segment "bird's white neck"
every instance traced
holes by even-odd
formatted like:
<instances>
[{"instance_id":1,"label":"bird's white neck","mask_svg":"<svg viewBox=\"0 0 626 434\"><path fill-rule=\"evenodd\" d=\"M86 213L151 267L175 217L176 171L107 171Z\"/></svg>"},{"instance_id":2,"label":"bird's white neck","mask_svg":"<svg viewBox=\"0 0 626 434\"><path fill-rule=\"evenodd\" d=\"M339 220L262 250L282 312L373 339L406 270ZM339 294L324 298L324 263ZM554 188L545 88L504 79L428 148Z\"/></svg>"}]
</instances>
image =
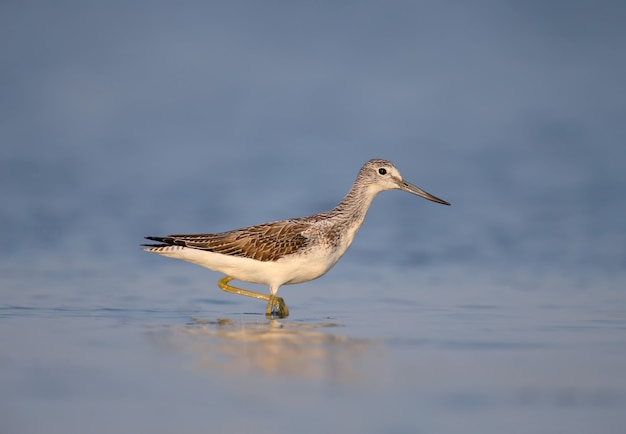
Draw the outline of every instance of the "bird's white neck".
<instances>
[{"instance_id":1,"label":"bird's white neck","mask_svg":"<svg viewBox=\"0 0 626 434\"><path fill-rule=\"evenodd\" d=\"M339 226L343 226L342 229L345 246L347 248L360 228L366 216L368 210L373 200L378 194L380 190L373 188L372 185L362 182L357 178L357 180L351 189L341 202L330 212L331 218Z\"/></svg>"}]
</instances>

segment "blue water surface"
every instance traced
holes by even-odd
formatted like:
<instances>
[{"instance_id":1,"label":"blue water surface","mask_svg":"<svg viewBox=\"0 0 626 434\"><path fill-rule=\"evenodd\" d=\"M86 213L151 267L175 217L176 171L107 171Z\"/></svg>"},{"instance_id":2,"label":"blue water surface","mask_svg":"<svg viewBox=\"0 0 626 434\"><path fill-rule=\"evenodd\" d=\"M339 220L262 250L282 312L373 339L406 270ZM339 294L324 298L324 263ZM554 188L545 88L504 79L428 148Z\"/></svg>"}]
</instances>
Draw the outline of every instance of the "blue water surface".
<instances>
[{"instance_id":1,"label":"blue water surface","mask_svg":"<svg viewBox=\"0 0 626 434\"><path fill-rule=\"evenodd\" d=\"M39 2L6 4L0 14L1 78L0 139L0 433L210 432L481 433L621 433L626 422L626 171L626 94L626 59L623 55L625 7L615 2L366 2L293 4L245 1L171 4L149 2ZM384 192L375 201L351 248L333 270L316 281L280 288L292 314L284 320L268 321L260 301L223 293L215 286L220 274L140 250L143 236L218 231L329 210L345 195L363 163L374 156L394 161L406 180L453 204L449 208L400 192Z\"/></svg>"}]
</instances>

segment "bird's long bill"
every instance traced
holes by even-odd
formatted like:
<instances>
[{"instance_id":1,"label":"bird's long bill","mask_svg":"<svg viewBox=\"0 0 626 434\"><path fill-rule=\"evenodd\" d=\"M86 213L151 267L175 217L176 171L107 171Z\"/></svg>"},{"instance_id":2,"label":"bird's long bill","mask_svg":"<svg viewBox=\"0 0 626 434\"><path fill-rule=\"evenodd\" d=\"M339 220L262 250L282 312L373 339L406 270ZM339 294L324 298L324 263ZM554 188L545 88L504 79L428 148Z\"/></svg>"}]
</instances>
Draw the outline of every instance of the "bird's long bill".
<instances>
[{"instance_id":1,"label":"bird's long bill","mask_svg":"<svg viewBox=\"0 0 626 434\"><path fill-rule=\"evenodd\" d=\"M446 201L436 197L432 195L412 184L403 180L398 182L398 185L401 190L411 193L431 201L445 205L452 205Z\"/></svg>"}]
</instances>

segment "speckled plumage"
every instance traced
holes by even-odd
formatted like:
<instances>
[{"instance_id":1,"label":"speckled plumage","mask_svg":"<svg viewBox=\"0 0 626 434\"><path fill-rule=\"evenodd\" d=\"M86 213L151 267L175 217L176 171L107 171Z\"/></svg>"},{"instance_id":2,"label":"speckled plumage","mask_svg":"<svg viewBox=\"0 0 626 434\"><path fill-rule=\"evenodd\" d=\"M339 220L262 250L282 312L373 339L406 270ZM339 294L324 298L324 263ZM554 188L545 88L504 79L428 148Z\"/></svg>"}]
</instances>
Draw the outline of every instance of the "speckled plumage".
<instances>
[{"instance_id":1,"label":"speckled plumage","mask_svg":"<svg viewBox=\"0 0 626 434\"><path fill-rule=\"evenodd\" d=\"M231 256L248 258L264 262L277 260L284 256L293 254L305 248L309 244L311 239L304 235L309 227L307 223L299 223L293 220L262 224L221 233L211 234L177 234L164 237L146 237L149 239L171 245L176 245Z\"/></svg>"},{"instance_id":2,"label":"speckled plumage","mask_svg":"<svg viewBox=\"0 0 626 434\"><path fill-rule=\"evenodd\" d=\"M163 237L145 237L160 244L145 244L147 251L192 262L239 280L269 285L271 294L275 294L280 286L313 280L326 273L346 251L363 222L370 205L376 195L384 190L399 189L445 205L450 204L431 195L403 180L399 172L390 161L375 159L367 162L361 169L351 190L333 210L311 216L266 223L226 232L210 234L180 234Z\"/></svg>"}]
</instances>

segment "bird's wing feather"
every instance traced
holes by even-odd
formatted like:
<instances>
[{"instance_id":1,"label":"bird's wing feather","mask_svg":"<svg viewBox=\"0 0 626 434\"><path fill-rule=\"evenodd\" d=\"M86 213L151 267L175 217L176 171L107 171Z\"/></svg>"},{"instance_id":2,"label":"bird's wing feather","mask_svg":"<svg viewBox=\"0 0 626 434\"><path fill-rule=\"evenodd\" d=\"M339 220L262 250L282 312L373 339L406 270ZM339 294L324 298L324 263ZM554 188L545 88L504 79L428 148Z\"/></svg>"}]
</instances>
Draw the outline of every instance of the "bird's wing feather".
<instances>
[{"instance_id":1,"label":"bird's wing feather","mask_svg":"<svg viewBox=\"0 0 626 434\"><path fill-rule=\"evenodd\" d=\"M280 258L297 252L307 247L310 239L304 232L311 226L294 220L287 220L278 222L268 223L231 231L213 234L176 234L165 237L146 237L168 245L177 245L234 256L245 257L261 261L274 261Z\"/></svg>"}]
</instances>

